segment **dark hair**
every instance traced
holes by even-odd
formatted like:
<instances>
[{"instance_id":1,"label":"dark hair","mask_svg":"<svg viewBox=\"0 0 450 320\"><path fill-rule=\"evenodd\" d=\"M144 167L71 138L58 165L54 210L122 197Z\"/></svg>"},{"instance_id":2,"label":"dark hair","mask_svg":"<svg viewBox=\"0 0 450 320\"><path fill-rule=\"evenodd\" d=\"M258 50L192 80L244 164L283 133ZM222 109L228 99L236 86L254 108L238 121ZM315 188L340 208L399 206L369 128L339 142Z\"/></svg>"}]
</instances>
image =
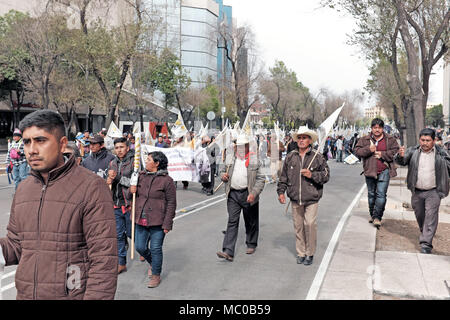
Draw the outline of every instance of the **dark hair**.
<instances>
[{"instance_id":1,"label":"dark hair","mask_svg":"<svg viewBox=\"0 0 450 320\"><path fill-rule=\"evenodd\" d=\"M129 147L129 142L127 138L123 137L119 138L116 138L114 141L114 145L116 145L118 143L125 143L127 147L128 145Z\"/></svg>"},{"instance_id":2,"label":"dark hair","mask_svg":"<svg viewBox=\"0 0 450 320\"><path fill-rule=\"evenodd\" d=\"M384 121L382 119L376 118L372 120L371 127L372 128L377 125L378 125L383 128L384 128Z\"/></svg>"},{"instance_id":3,"label":"dark hair","mask_svg":"<svg viewBox=\"0 0 450 320\"><path fill-rule=\"evenodd\" d=\"M151 156L154 162L158 162L158 170L167 170L168 164L168 160L165 154L159 151L155 151L157 152L152 152L148 155Z\"/></svg>"},{"instance_id":4,"label":"dark hair","mask_svg":"<svg viewBox=\"0 0 450 320\"><path fill-rule=\"evenodd\" d=\"M19 125L19 129L22 133L28 128L35 126L46 131L51 134L58 135L58 138L65 136L65 128L64 121L61 115L54 111L45 109L47 110L39 110L28 114L25 118L20 121Z\"/></svg>"},{"instance_id":5,"label":"dark hair","mask_svg":"<svg viewBox=\"0 0 450 320\"><path fill-rule=\"evenodd\" d=\"M77 143L70 141L72 142L68 142L67 147L68 148L72 150L73 156L74 154L75 158L77 158L81 157L80 151L79 150L76 144Z\"/></svg>"},{"instance_id":6,"label":"dark hair","mask_svg":"<svg viewBox=\"0 0 450 320\"><path fill-rule=\"evenodd\" d=\"M436 136L436 134L435 130L434 130L430 128L426 128L424 129L420 132L419 137L425 136L429 136L434 140Z\"/></svg>"}]
</instances>

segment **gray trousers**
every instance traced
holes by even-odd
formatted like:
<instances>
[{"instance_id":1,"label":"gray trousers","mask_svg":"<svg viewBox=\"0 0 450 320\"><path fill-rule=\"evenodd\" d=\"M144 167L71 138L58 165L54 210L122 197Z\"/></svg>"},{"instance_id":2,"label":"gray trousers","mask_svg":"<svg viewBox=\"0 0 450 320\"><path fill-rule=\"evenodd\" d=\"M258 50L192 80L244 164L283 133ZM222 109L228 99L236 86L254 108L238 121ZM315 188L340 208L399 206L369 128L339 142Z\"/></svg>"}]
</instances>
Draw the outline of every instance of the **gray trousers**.
<instances>
[{"instance_id":1,"label":"gray trousers","mask_svg":"<svg viewBox=\"0 0 450 320\"><path fill-rule=\"evenodd\" d=\"M238 235L240 215L242 209L245 224L246 236L246 244L248 248L256 248L257 246L259 231L259 202L258 202L252 206L247 202L248 190L240 191L231 190L228 197L227 201L228 221L227 228L223 243L223 251L231 256L234 256L235 247Z\"/></svg>"},{"instance_id":2,"label":"gray trousers","mask_svg":"<svg viewBox=\"0 0 450 320\"><path fill-rule=\"evenodd\" d=\"M412 194L411 203L414 210L421 234L419 240L421 247L433 248L432 243L433 238L436 232L438 226L439 210L441 200L435 188L428 191L421 191L417 190Z\"/></svg>"}]
</instances>

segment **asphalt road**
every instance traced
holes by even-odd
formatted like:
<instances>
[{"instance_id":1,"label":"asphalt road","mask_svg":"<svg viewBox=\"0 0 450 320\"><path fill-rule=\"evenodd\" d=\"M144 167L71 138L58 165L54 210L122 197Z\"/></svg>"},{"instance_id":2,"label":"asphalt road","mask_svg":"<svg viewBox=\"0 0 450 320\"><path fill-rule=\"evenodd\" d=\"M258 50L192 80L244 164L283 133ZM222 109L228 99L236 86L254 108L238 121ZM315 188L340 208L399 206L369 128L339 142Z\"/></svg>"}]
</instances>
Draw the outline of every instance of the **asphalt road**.
<instances>
[{"instance_id":1,"label":"asphalt road","mask_svg":"<svg viewBox=\"0 0 450 320\"><path fill-rule=\"evenodd\" d=\"M286 205L280 205L277 200L276 185L267 183L260 199L260 234L258 247L254 255L246 255L244 222L241 218L239 235L236 247L235 259L232 263L217 258L216 252L221 250L223 238L222 230L226 229L227 219L226 202L222 187L214 196L208 197L201 193L201 185L192 182L188 190L183 190L180 182L177 191L178 212L173 230L166 236L163 248L164 254L162 281L158 288L151 289L147 288L148 279L147 274L148 266L146 262L140 262L136 252L134 260L129 259L127 272L119 275L116 299L151 300L165 299L176 300L301 300L305 299L333 234L339 221L365 182L359 174L363 171L361 165L349 166L332 161L328 163L331 171L331 180L325 185L324 194L319 206L318 223L318 244L313 266L296 265L295 238L290 208L286 215ZM0 176L0 237L5 237L13 190L8 184L6 176ZM6 267L1 284L3 299L15 299L14 276L15 266Z\"/></svg>"}]
</instances>

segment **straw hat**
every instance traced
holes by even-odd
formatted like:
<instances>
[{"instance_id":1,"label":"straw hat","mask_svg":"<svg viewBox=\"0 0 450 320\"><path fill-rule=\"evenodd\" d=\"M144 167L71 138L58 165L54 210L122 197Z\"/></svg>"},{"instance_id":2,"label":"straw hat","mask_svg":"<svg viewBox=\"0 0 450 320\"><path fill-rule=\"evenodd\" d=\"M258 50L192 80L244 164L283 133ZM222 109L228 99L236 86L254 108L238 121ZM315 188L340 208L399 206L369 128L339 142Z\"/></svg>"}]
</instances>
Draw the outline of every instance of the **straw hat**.
<instances>
[{"instance_id":1,"label":"straw hat","mask_svg":"<svg viewBox=\"0 0 450 320\"><path fill-rule=\"evenodd\" d=\"M297 142L298 140L298 136L303 135L307 135L311 137L312 141L312 143L314 143L318 140L318 136L316 132L312 130L305 126L301 126L298 131L292 135L293 140Z\"/></svg>"}]
</instances>

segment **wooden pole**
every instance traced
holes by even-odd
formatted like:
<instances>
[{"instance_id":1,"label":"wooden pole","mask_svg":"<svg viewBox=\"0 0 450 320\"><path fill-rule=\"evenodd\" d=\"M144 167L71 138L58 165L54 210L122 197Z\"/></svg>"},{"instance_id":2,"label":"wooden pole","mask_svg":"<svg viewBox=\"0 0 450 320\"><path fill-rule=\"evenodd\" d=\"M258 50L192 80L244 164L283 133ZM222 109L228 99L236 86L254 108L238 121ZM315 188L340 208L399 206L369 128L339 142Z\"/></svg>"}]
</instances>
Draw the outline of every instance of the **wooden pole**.
<instances>
[{"instance_id":1,"label":"wooden pole","mask_svg":"<svg viewBox=\"0 0 450 320\"><path fill-rule=\"evenodd\" d=\"M135 244L135 207L136 197L136 193L133 193L132 210L132 226L131 243L131 260L135 259L134 258Z\"/></svg>"},{"instance_id":2,"label":"wooden pole","mask_svg":"<svg viewBox=\"0 0 450 320\"><path fill-rule=\"evenodd\" d=\"M224 183L223 180L214 191L215 194L216 192ZM226 172L227 175L230 167L231 166L228 166Z\"/></svg>"}]
</instances>

